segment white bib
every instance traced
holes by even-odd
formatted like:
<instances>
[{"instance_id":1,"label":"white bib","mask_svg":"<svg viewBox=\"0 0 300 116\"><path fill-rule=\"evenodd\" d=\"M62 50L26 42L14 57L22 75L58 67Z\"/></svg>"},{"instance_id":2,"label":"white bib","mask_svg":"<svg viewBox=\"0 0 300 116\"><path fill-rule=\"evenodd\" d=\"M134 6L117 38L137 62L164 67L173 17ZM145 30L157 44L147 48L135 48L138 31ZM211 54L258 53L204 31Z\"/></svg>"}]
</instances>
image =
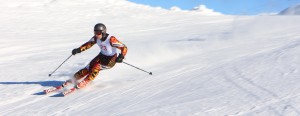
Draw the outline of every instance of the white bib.
<instances>
[{"instance_id":1,"label":"white bib","mask_svg":"<svg viewBox=\"0 0 300 116\"><path fill-rule=\"evenodd\" d=\"M111 36L109 35L105 41L97 40L97 43L96 43L99 47L101 51L100 52L104 55L108 56L112 56L116 54L117 52L116 51L116 47L112 47L110 43Z\"/></svg>"}]
</instances>

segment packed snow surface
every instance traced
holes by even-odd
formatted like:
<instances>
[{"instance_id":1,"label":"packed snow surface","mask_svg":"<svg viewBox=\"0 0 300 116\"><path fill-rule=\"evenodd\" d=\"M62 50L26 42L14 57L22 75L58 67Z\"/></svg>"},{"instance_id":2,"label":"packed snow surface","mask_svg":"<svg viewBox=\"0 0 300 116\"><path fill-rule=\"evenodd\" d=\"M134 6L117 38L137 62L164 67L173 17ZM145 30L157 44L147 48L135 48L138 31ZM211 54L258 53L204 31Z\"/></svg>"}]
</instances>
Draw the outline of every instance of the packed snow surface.
<instances>
[{"instance_id":1,"label":"packed snow surface","mask_svg":"<svg viewBox=\"0 0 300 116\"><path fill-rule=\"evenodd\" d=\"M0 49L0 91L0 115L4 116L27 115L34 116L48 115L127 116L186 116L190 115L203 116L243 115L250 116L293 116L300 115L300 20L300 16L229 16L225 15L209 16L202 13L190 11L186 12L175 10L168 10L141 5L122 0L87 0L83 1L77 0L10 0L1 2L0 9ZM48 95L41 95L42 91L52 86L60 85L66 80L72 77L75 72L84 67L100 52L99 48L95 46L88 50L72 57L50 77L47 76L64 61L71 54L71 50L78 47L90 39L93 35L93 26L100 22L106 24L108 28L108 33L115 36L128 47L128 53L124 61L147 71L152 71L153 76L122 63L118 64L112 69L101 71L95 80L89 86L64 97L55 97L56 93Z\"/></svg>"}]
</instances>

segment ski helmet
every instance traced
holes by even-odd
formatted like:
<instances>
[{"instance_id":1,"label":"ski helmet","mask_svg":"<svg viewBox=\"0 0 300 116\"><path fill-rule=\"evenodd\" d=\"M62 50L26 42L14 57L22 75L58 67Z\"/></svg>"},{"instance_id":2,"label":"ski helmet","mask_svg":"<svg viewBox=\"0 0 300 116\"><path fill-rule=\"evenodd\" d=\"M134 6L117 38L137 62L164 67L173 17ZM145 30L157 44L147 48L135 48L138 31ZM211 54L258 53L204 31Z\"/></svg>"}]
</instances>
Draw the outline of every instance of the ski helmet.
<instances>
[{"instance_id":1,"label":"ski helmet","mask_svg":"<svg viewBox=\"0 0 300 116\"><path fill-rule=\"evenodd\" d=\"M103 35L104 34L105 35L106 34L106 30L107 30L105 25L101 23L99 23L94 26L94 31L101 31Z\"/></svg>"}]
</instances>

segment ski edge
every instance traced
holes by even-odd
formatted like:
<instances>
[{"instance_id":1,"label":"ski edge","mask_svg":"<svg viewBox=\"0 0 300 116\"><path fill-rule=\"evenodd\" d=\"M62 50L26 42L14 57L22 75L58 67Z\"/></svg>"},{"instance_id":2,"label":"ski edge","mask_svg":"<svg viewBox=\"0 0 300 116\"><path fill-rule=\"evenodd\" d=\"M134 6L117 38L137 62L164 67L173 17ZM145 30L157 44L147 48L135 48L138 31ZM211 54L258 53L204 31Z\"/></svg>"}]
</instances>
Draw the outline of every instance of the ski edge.
<instances>
[{"instance_id":1,"label":"ski edge","mask_svg":"<svg viewBox=\"0 0 300 116\"><path fill-rule=\"evenodd\" d=\"M75 87L72 88L67 90L63 92L62 93L63 96L66 96L74 92L76 89Z\"/></svg>"},{"instance_id":2,"label":"ski edge","mask_svg":"<svg viewBox=\"0 0 300 116\"><path fill-rule=\"evenodd\" d=\"M52 87L44 90L44 93L47 94L55 92L60 90L64 87L60 86L54 86L56 87Z\"/></svg>"}]
</instances>

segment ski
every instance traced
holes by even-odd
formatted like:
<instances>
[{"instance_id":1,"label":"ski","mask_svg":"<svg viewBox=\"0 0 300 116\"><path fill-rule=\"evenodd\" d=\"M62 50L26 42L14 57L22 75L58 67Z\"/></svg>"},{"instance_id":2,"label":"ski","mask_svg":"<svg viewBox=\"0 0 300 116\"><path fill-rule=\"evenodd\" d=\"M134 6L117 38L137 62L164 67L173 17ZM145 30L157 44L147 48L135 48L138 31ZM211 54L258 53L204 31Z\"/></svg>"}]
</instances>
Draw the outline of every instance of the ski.
<instances>
[{"instance_id":1,"label":"ski","mask_svg":"<svg viewBox=\"0 0 300 116\"><path fill-rule=\"evenodd\" d=\"M63 92L62 91L63 96L69 95L69 94L74 92L76 89L75 87L72 88L67 90Z\"/></svg>"},{"instance_id":2,"label":"ski","mask_svg":"<svg viewBox=\"0 0 300 116\"><path fill-rule=\"evenodd\" d=\"M70 84L71 82L72 84L71 80L67 80L67 81L63 83L63 84L59 86L55 86L48 89L44 90L44 93L47 94L58 91L62 89L66 86Z\"/></svg>"},{"instance_id":3,"label":"ski","mask_svg":"<svg viewBox=\"0 0 300 116\"><path fill-rule=\"evenodd\" d=\"M61 90L63 87L61 86L55 86L57 87L52 87L48 89L44 90L44 93L47 94Z\"/></svg>"}]
</instances>

